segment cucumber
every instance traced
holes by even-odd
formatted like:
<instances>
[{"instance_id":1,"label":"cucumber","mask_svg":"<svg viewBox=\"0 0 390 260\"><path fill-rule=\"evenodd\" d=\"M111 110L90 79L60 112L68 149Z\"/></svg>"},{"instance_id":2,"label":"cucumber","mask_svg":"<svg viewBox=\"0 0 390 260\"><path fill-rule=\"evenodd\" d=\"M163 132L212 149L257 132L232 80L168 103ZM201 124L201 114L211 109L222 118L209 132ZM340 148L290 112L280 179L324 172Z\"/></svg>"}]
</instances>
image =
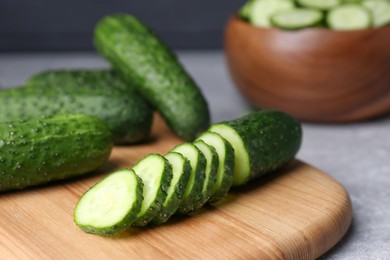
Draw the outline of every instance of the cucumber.
<instances>
[{"instance_id":1,"label":"cucumber","mask_svg":"<svg viewBox=\"0 0 390 260\"><path fill-rule=\"evenodd\" d=\"M240 9L238 13L238 14L240 18L245 20L249 20L250 15L250 11L252 8L252 4L257 0L250 0L246 2Z\"/></svg>"},{"instance_id":2,"label":"cucumber","mask_svg":"<svg viewBox=\"0 0 390 260\"><path fill-rule=\"evenodd\" d=\"M105 121L112 132L114 142L118 144L139 142L149 136L153 116L153 112L145 100L134 91L126 91L105 87L98 88L94 89L86 87L76 87L66 84L61 87L55 87L51 88L43 85L39 85L32 87L22 87L0 90L0 122L5 121L24 119L29 119L43 115L70 114L84 114L98 117Z\"/></svg>"},{"instance_id":3,"label":"cucumber","mask_svg":"<svg viewBox=\"0 0 390 260\"><path fill-rule=\"evenodd\" d=\"M172 168L169 162L163 156L156 154L151 154L145 157L132 167L132 169L141 179L144 185L143 192L143 198L141 209L137 216L137 218L132 225L135 226L145 226L155 217L160 210L166 198L168 189L170 185L172 177Z\"/></svg>"},{"instance_id":4,"label":"cucumber","mask_svg":"<svg viewBox=\"0 0 390 260\"><path fill-rule=\"evenodd\" d=\"M126 84L116 72L111 70L101 69L88 70L84 69L80 69L78 70L54 70L46 71L36 74L31 77L26 81L25 86L35 86L58 87L64 87L65 84L67 88L73 88L77 90L79 88L89 88L93 90L102 88L110 90L111 88L116 89L127 91L131 91L135 92L134 87Z\"/></svg>"},{"instance_id":5,"label":"cucumber","mask_svg":"<svg viewBox=\"0 0 390 260\"><path fill-rule=\"evenodd\" d=\"M317 9L326 11L336 7L342 4L342 0L297 0L297 3L301 6L309 8Z\"/></svg>"},{"instance_id":6,"label":"cucumber","mask_svg":"<svg viewBox=\"0 0 390 260\"><path fill-rule=\"evenodd\" d=\"M225 198L232 184L233 178L235 160L234 149L231 144L227 141L220 135L216 133L210 132L205 132L197 139L203 141L210 146L214 148L218 155L219 163L217 171L217 180L213 188L211 196L209 200L210 203L215 203Z\"/></svg>"},{"instance_id":7,"label":"cucumber","mask_svg":"<svg viewBox=\"0 0 390 260\"><path fill-rule=\"evenodd\" d=\"M239 186L254 178L260 177L268 173L280 168L293 159L300 147L302 138L302 130L299 122L285 113L271 110L262 110L237 119L223 122L211 126L209 131L218 133L231 143L234 148L235 158L235 162L233 186Z\"/></svg>"},{"instance_id":8,"label":"cucumber","mask_svg":"<svg viewBox=\"0 0 390 260\"><path fill-rule=\"evenodd\" d=\"M347 4L336 7L329 11L327 18L327 23L329 27L335 30L354 30L365 29L370 27L372 22L371 20L371 16L368 10L364 7L360 5L356 4Z\"/></svg>"},{"instance_id":9,"label":"cucumber","mask_svg":"<svg viewBox=\"0 0 390 260\"><path fill-rule=\"evenodd\" d=\"M364 7L365 7L371 12L373 20L373 23L372 23L374 27L379 27L383 26L388 25L390 24L390 3L389 1L379 0L367 0L363 2L362 3Z\"/></svg>"},{"instance_id":10,"label":"cucumber","mask_svg":"<svg viewBox=\"0 0 390 260\"><path fill-rule=\"evenodd\" d=\"M294 2L287 0L257 0L249 6L252 8L248 11L249 15L249 19L250 23L256 26L261 27L266 27L266 28L271 26L270 17L277 12L282 10L291 9L295 7Z\"/></svg>"},{"instance_id":11,"label":"cucumber","mask_svg":"<svg viewBox=\"0 0 390 260\"><path fill-rule=\"evenodd\" d=\"M271 23L276 27L283 29L290 30L294 30L317 26L321 23L324 17L323 13L321 11L312 9L306 9L302 8L300 9L295 9L285 10L278 12L271 17Z\"/></svg>"},{"instance_id":12,"label":"cucumber","mask_svg":"<svg viewBox=\"0 0 390 260\"><path fill-rule=\"evenodd\" d=\"M182 154L185 158L189 160L192 170L190 176L190 178L185 191L183 200L178 209L176 213L185 214L192 211L196 209L198 204L201 200L203 196L202 192L205 179L206 160L204 154L194 145L190 143L183 143L178 145L170 151L175 152Z\"/></svg>"},{"instance_id":13,"label":"cucumber","mask_svg":"<svg viewBox=\"0 0 390 260\"><path fill-rule=\"evenodd\" d=\"M113 64L114 69L120 73L125 81L129 84L135 86L140 93L162 114L170 128L180 137L186 140L192 140L209 126L210 117L207 103L196 83L191 78L182 66L172 51L144 24L133 16L122 14L104 17L96 26L94 39L95 45L100 54Z\"/></svg>"},{"instance_id":14,"label":"cucumber","mask_svg":"<svg viewBox=\"0 0 390 260\"><path fill-rule=\"evenodd\" d=\"M193 143L204 155L206 159L205 179L202 190L202 195L201 199L197 205L194 210L200 209L210 198L212 194L214 186L217 180L217 172L219 164L219 160L218 155L215 149L207 144L203 140L198 140Z\"/></svg>"},{"instance_id":15,"label":"cucumber","mask_svg":"<svg viewBox=\"0 0 390 260\"><path fill-rule=\"evenodd\" d=\"M170 152L164 156L169 162L172 166L172 170L173 176L172 180L167 192L167 196L163 204L161 209L155 217L153 218L152 223L156 225L164 223L176 212L180 205L183 199L184 195L191 173L191 166L189 161L182 155L178 153L174 152Z\"/></svg>"},{"instance_id":16,"label":"cucumber","mask_svg":"<svg viewBox=\"0 0 390 260\"><path fill-rule=\"evenodd\" d=\"M94 117L83 115L58 115L58 116L39 118L22 121L13 121L0 123L0 192L28 187L43 184L57 180L61 180L91 172L104 164L107 160L110 154L112 147L111 134L105 123L99 119Z\"/></svg>"},{"instance_id":17,"label":"cucumber","mask_svg":"<svg viewBox=\"0 0 390 260\"><path fill-rule=\"evenodd\" d=\"M129 228L136 219L141 207L143 199L143 184L141 179L131 170L127 169L123 169L109 175L88 190L80 199L75 208L74 215L74 221L84 232L107 236L116 234Z\"/></svg>"}]
</instances>

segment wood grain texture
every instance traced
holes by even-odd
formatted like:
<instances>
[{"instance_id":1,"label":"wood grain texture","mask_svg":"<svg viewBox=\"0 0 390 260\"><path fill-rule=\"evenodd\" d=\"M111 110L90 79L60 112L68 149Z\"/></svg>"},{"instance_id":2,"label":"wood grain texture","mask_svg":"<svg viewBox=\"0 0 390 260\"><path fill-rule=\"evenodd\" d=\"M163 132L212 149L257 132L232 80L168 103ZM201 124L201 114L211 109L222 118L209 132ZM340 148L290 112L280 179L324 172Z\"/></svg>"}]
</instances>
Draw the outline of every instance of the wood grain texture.
<instances>
[{"instance_id":1,"label":"wood grain texture","mask_svg":"<svg viewBox=\"0 0 390 260\"><path fill-rule=\"evenodd\" d=\"M295 161L278 173L263 180L257 180L242 188L233 190L223 202L214 206L208 206L196 215L189 217L176 217L164 225L146 229L132 229L112 238L101 237L84 233L73 224L73 212L75 205L82 193L112 170L131 166L139 159L150 152L164 153L180 141L172 135L159 121L153 131L153 137L150 143L128 147L115 147L109 163L99 173L82 178L18 192L0 194L0 259L164 259L313 259L321 255L335 245L346 232L351 222L351 203L347 192L339 183L324 173L299 161Z\"/></svg>"},{"instance_id":2,"label":"wood grain texture","mask_svg":"<svg viewBox=\"0 0 390 260\"><path fill-rule=\"evenodd\" d=\"M302 120L316 122L348 122L366 119L389 113L390 107L390 26L381 28L353 31L333 31L325 29L308 29L297 31L284 31L276 29L266 29L253 27L247 23L233 16L228 22L225 35L225 50L229 69L233 79L241 92L254 106L276 108L289 113Z\"/></svg>"}]
</instances>

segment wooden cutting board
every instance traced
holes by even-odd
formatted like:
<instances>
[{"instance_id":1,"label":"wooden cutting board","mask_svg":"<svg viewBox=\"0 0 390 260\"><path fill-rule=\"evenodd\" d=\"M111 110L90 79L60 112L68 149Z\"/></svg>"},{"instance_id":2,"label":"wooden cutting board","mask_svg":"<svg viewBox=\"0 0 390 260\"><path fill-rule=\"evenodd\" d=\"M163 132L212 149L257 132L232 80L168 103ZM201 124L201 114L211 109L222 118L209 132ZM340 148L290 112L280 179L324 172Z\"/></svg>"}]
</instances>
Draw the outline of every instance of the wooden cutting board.
<instances>
[{"instance_id":1,"label":"wooden cutting board","mask_svg":"<svg viewBox=\"0 0 390 260\"><path fill-rule=\"evenodd\" d=\"M92 185L113 170L131 166L138 160L148 153L164 153L181 141L173 136L158 118L149 143L126 147L116 147L107 165L97 173L82 178L18 192L0 194L0 259L164 259L313 259L321 255L335 245L346 232L351 222L352 213L350 200L347 192L339 183L321 171L299 161L294 161L283 170L266 179L255 181L239 189L234 189L221 204L207 207L196 215L189 217L177 217L162 226L145 229L132 229L112 238L101 237L84 233L73 224L73 210L80 196Z\"/></svg>"}]
</instances>

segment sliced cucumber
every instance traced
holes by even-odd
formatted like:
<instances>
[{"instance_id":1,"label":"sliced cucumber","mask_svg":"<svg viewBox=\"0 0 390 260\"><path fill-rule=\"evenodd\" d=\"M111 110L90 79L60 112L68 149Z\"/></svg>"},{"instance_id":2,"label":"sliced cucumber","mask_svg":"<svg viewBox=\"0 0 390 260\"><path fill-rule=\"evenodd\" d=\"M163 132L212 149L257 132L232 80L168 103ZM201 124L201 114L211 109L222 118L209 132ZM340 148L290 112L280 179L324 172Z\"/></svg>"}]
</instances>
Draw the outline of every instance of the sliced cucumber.
<instances>
[{"instance_id":1,"label":"sliced cucumber","mask_svg":"<svg viewBox=\"0 0 390 260\"><path fill-rule=\"evenodd\" d=\"M213 191L214 186L217 180L217 173L219 162L218 155L213 147L208 145L202 140L198 140L193 143L204 155L206 159L205 181L204 181L201 200L199 202L196 206L195 210L200 209L210 198Z\"/></svg>"},{"instance_id":2,"label":"sliced cucumber","mask_svg":"<svg viewBox=\"0 0 390 260\"><path fill-rule=\"evenodd\" d=\"M261 27L270 27L271 25L270 21L270 17L277 12L283 10L290 9L294 8L294 2L287 0L255 0L250 6L250 10L248 10L249 18L250 23L256 26Z\"/></svg>"},{"instance_id":3,"label":"sliced cucumber","mask_svg":"<svg viewBox=\"0 0 390 260\"><path fill-rule=\"evenodd\" d=\"M250 161L249 155L247 151L244 143L239 133L235 129L230 126L226 124L220 123L222 124L216 124L212 125L208 131L217 133L227 140L231 144L234 149L235 162L234 167L234 174L233 179L232 186L238 186L244 184L250 177L251 170Z\"/></svg>"},{"instance_id":4,"label":"sliced cucumber","mask_svg":"<svg viewBox=\"0 0 390 260\"><path fill-rule=\"evenodd\" d=\"M372 22L370 12L364 7L360 5L354 4L346 4L333 9L328 13L327 20L329 27L335 30L352 30L365 29L370 27Z\"/></svg>"},{"instance_id":5,"label":"sliced cucumber","mask_svg":"<svg viewBox=\"0 0 390 260\"><path fill-rule=\"evenodd\" d=\"M141 209L137 216L136 220L133 224L133 226L145 226L155 217L160 210L166 198L168 189L172 178L172 169L170 164L167 159L157 154L150 154L142 159L135 165L132 168L137 175L141 178L144 184L143 195L144 199L142 203Z\"/></svg>"},{"instance_id":6,"label":"sliced cucumber","mask_svg":"<svg viewBox=\"0 0 390 260\"><path fill-rule=\"evenodd\" d=\"M236 157L236 165L234 175L234 186L245 184L248 180L262 176L267 173L280 168L293 159L301 145L302 133L301 127L299 122L285 113L271 110L262 110L234 120L224 122L211 126L210 131L218 133L226 139L233 145Z\"/></svg>"},{"instance_id":7,"label":"sliced cucumber","mask_svg":"<svg viewBox=\"0 0 390 260\"><path fill-rule=\"evenodd\" d=\"M367 0L363 2L362 1L363 6L367 8L371 12L373 20L373 26L375 27L379 27L383 26L388 25L390 24L390 3L389 1L379 0Z\"/></svg>"},{"instance_id":8,"label":"sliced cucumber","mask_svg":"<svg viewBox=\"0 0 390 260\"><path fill-rule=\"evenodd\" d=\"M271 18L271 23L275 26L282 29L293 30L301 29L309 27L313 27L321 23L324 17L324 13L318 10L312 9L300 8L302 9L293 9L280 11L275 14Z\"/></svg>"},{"instance_id":9,"label":"sliced cucumber","mask_svg":"<svg viewBox=\"0 0 390 260\"><path fill-rule=\"evenodd\" d=\"M302 6L305 7L317 9L322 10L329 10L338 6L342 4L342 0L297 0L297 3Z\"/></svg>"},{"instance_id":10,"label":"sliced cucumber","mask_svg":"<svg viewBox=\"0 0 390 260\"><path fill-rule=\"evenodd\" d=\"M203 184L205 180L206 159L202 152L194 145L190 143L184 143L175 147L170 151L176 152L181 154L190 161L191 167L192 169L189 181L185 191L183 200L178 209L177 212L181 214L185 214L195 209L198 202L202 198L202 194Z\"/></svg>"},{"instance_id":11,"label":"sliced cucumber","mask_svg":"<svg viewBox=\"0 0 390 260\"><path fill-rule=\"evenodd\" d=\"M200 136L197 140L201 140L215 149L218 155L219 163L217 173L217 180L214 186L209 202L212 203L218 202L226 196L232 184L235 160L234 155L234 150L231 144L227 141L219 134L207 131Z\"/></svg>"},{"instance_id":12,"label":"sliced cucumber","mask_svg":"<svg viewBox=\"0 0 390 260\"><path fill-rule=\"evenodd\" d=\"M239 12L239 16L241 19L248 20L250 16L250 11L252 8L252 4L257 0L251 0L247 1L240 9Z\"/></svg>"},{"instance_id":13,"label":"sliced cucumber","mask_svg":"<svg viewBox=\"0 0 390 260\"><path fill-rule=\"evenodd\" d=\"M173 176L171 183L167 192L167 196L163 204L161 209L152 221L153 224L157 225L165 222L176 212L180 205L183 199L184 195L191 173L191 166L189 161L182 155L178 153L174 152L170 152L164 156L169 162L172 166L172 170Z\"/></svg>"},{"instance_id":14,"label":"sliced cucumber","mask_svg":"<svg viewBox=\"0 0 390 260\"><path fill-rule=\"evenodd\" d=\"M140 212L143 199L143 184L141 179L131 170L123 169L107 176L87 191L80 199L76 206L74 214L74 221L82 230L88 233L92 233L102 235L112 235L129 228L136 219L139 212Z\"/></svg>"}]
</instances>

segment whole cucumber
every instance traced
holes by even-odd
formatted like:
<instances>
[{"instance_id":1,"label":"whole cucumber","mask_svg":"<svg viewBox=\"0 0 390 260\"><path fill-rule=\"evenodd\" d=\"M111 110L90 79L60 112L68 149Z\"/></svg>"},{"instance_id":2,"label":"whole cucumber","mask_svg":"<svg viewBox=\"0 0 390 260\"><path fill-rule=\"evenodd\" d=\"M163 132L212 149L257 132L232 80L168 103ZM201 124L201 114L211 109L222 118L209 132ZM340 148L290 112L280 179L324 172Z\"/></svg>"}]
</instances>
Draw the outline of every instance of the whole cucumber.
<instances>
[{"instance_id":1,"label":"whole cucumber","mask_svg":"<svg viewBox=\"0 0 390 260\"><path fill-rule=\"evenodd\" d=\"M149 101L163 116L170 127L178 136L186 140L192 140L209 126L210 117L207 103L200 90L194 81L187 73L174 54L156 35L153 31L136 18L132 16L123 14L118 14L103 18L96 26L94 42L97 49L101 55L111 62L115 70L122 75L124 80L128 83L136 87L143 97Z\"/></svg>"},{"instance_id":2,"label":"whole cucumber","mask_svg":"<svg viewBox=\"0 0 390 260\"><path fill-rule=\"evenodd\" d=\"M41 72L32 76L26 81L25 86L35 86L58 87L63 88L63 87L76 89L81 88L88 88L92 90L107 89L117 89L129 91L135 91L134 87L124 82L118 74L115 71L106 69L95 69L91 70L83 69L70 70L63 69L59 70L52 70Z\"/></svg>"},{"instance_id":3,"label":"whole cucumber","mask_svg":"<svg viewBox=\"0 0 390 260\"><path fill-rule=\"evenodd\" d=\"M112 140L111 133L106 124L98 118L85 115L58 115L58 116L38 118L22 121L0 122L0 192L9 190L20 189L30 186L33 186L84 174L92 171L103 165L107 160L110 154L112 147Z\"/></svg>"},{"instance_id":4,"label":"whole cucumber","mask_svg":"<svg viewBox=\"0 0 390 260\"><path fill-rule=\"evenodd\" d=\"M44 84L38 84L33 87L22 87L0 90L0 122L21 119L29 119L43 115L68 114L84 114L98 117L107 123L113 135L113 141L117 144L138 142L149 136L153 115L153 111L146 101L135 91L117 89L106 86L86 87L82 84L75 86L65 81L61 87L48 87Z\"/></svg>"}]
</instances>

